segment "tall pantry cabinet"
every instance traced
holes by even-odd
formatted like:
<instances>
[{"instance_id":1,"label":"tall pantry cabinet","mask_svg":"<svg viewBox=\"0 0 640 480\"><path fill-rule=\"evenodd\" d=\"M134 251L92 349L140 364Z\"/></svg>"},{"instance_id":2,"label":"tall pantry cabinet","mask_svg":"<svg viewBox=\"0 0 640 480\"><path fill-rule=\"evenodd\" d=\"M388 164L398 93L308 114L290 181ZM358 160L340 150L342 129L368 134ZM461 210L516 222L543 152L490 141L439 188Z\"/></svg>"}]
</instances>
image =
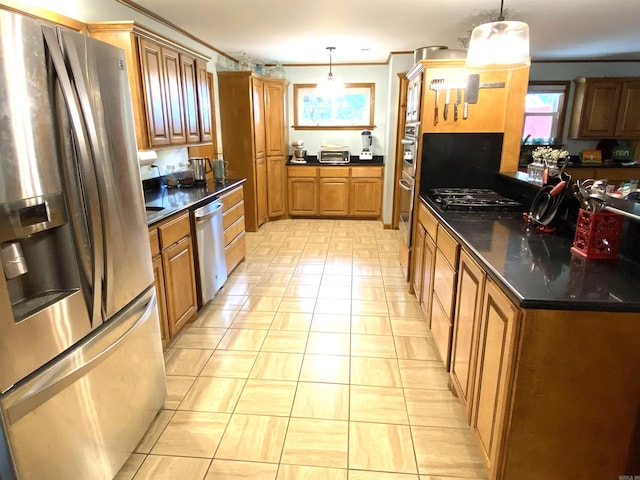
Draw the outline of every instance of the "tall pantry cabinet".
<instances>
[{"instance_id":1,"label":"tall pantry cabinet","mask_svg":"<svg viewBox=\"0 0 640 480\"><path fill-rule=\"evenodd\" d=\"M247 178L244 188L245 202L245 223L247 231L257 231L260 226L270 219L286 215L286 171L285 167L288 153L286 110L286 80L263 77L252 72L240 71L218 72L222 145L225 159L228 163L228 175L232 178Z\"/></svg>"}]
</instances>

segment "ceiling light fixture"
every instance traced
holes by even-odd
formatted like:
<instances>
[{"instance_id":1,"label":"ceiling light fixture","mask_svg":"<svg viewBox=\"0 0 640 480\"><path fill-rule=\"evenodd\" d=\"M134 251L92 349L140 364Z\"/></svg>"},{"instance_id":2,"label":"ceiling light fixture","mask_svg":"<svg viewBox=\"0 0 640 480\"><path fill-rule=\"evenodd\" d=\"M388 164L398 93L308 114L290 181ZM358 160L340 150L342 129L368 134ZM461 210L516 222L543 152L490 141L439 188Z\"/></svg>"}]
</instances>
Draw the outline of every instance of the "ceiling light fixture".
<instances>
[{"instance_id":1,"label":"ceiling light fixture","mask_svg":"<svg viewBox=\"0 0 640 480\"><path fill-rule=\"evenodd\" d=\"M501 0L500 13L497 21L483 24L473 28L467 54L466 67L485 70L529 67L531 62L529 48L529 28L526 23L517 21L506 21L503 12L504 0Z\"/></svg>"},{"instance_id":2,"label":"ceiling light fixture","mask_svg":"<svg viewBox=\"0 0 640 480\"><path fill-rule=\"evenodd\" d=\"M329 63L330 69L328 74L318 79L316 87L316 94L320 97L326 97L337 98L342 96L344 92L344 82L338 77L333 75L332 70L332 52L336 47L325 47L329 50L330 64Z\"/></svg>"}]
</instances>

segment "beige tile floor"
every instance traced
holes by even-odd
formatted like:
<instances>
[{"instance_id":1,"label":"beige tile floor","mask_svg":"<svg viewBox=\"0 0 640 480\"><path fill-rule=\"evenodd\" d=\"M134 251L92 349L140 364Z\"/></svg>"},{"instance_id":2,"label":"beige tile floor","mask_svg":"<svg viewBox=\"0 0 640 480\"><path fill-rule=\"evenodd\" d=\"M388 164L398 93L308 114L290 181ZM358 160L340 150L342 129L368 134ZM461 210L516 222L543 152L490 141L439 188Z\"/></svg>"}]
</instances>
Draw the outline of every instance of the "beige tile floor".
<instances>
[{"instance_id":1,"label":"beige tile floor","mask_svg":"<svg viewBox=\"0 0 640 480\"><path fill-rule=\"evenodd\" d=\"M218 295L172 343L165 354L168 394L165 407L116 479L155 480L426 480L487 479L481 457L459 403L447 389L447 377L416 299L408 293L398 261L398 231L384 230L381 223L370 221L284 220L265 224L258 233L247 233L247 260L236 269Z\"/></svg>"}]
</instances>

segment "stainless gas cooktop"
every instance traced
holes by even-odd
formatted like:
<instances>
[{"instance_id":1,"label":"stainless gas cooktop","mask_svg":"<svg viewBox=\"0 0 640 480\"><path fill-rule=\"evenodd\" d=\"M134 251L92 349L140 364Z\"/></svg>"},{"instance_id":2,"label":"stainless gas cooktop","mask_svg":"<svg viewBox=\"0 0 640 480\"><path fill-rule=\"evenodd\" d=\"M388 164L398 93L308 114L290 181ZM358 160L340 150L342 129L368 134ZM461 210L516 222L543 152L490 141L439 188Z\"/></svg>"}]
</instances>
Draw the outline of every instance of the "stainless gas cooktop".
<instances>
[{"instance_id":1,"label":"stainless gas cooktop","mask_svg":"<svg viewBox=\"0 0 640 480\"><path fill-rule=\"evenodd\" d=\"M437 188L429 191L428 197L436 203L440 209L450 211L522 211L523 207L519 202L505 197L489 189L467 188Z\"/></svg>"}]
</instances>

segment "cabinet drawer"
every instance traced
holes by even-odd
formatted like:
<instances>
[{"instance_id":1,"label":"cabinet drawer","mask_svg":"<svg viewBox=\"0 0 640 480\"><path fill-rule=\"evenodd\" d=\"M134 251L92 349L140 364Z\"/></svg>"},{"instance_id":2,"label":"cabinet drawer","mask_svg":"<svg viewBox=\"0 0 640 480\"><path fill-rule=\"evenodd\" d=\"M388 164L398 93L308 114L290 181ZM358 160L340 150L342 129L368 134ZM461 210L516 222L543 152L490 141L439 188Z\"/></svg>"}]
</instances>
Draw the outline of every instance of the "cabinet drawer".
<instances>
[{"instance_id":1,"label":"cabinet drawer","mask_svg":"<svg viewBox=\"0 0 640 480\"><path fill-rule=\"evenodd\" d=\"M161 254L160 253L160 242L158 230L159 229L155 228L149 231L150 248L151 252L152 259Z\"/></svg>"},{"instance_id":2,"label":"cabinet drawer","mask_svg":"<svg viewBox=\"0 0 640 480\"><path fill-rule=\"evenodd\" d=\"M437 240L436 242L439 250L441 250L443 254L447 259L452 267L455 269L458 264L459 256L459 245L453 238L442 226L443 225L438 225L437 234Z\"/></svg>"},{"instance_id":3,"label":"cabinet drawer","mask_svg":"<svg viewBox=\"0 0 640 480\"><path fill-rule=\"evenodd\" d=\"M237 221L228 227L224 232L224 240L225 246L229 244L240 234L245 231L244 217L240 217Z\"/></svg>"},{"instance_id":4,"label":"cabinet drawer","mask_svg":"<svg viewBox=\"0 0 640 480\"><path fill-rule=\"evenodd\" d=\"M429 212L427 208L424 204L420 203L419 205L418 216L419 221L423 226L431 238L435 241L437 235L438 223L435 217Z\"/></svg>"},{"instance_id":5,"label":"cabinet drawer","mask_svg":"<svg viewBox=\"0 0 640 480\"><path fill-rule=\"evenodd\" d=\"M185 211L185 213L171 220L167 223L162 225L158 228L161 248L163 250L178 241L182 238L190 234L190 228L189 213Z\"/></svg>"},{"instance_id":6,"label":"cabinet drawer","mask_svg":"<svg viewBox=\"0 0 640 480\"><path fill-rule=\"evenodd\" d=\"M349 178L349 167L319 167L319 176L322 178Z\"/></svg>"},{"instance_id":7,"label":"cabinet drawer","mask_svg":"<svg viewBox=\"0 0 640 480\"><path fill-rule=\"evenodd\" d=\"M382 178L382 167L373 167L357 166L359 167L353 166L355 167L351 167L351 178Z\"/></svg>"},{"instance_id":8,"label":"cabinet drawer","mask_svg":"<svg viewBox=\"0 0 640 480\"><path fill-rule=\"evenodd\" d=\"M237 265L244 259L246 255L246 251L245 234L241 233L231 244L227 245L225 249L225 253L227 269L227 274L230 274Z\"/></svg>"},{"instance_id":9,"label":"cabinet drawer","mask_svg":"<svg viewBox=\"0 0 640 480\"><path fill-rule=\"evenodd\" d=\"M439 299L444 311L448 318L453 318L453 313L454 301L456 290L456 274L440 250L437 250L436 254L434 274L433 285L434 292Z\"/></svg>"},{"instance_id":10,"label":"cabinet drawer","mask_svg":"<svg viewBox=\"0 0 640 480\"><path fill-rule=\"evenodd\" d=\"M243 188L242 186L220 197L223 205L223 212L225 212L238 203L243 200Z\"/></svg>"},{"instance_id":11,"label":"cabinet drawer","mask_svg":"<svg viewBox=\"0 0 640 480\"><path fill-rule=\"evenodd\" d=\"M244 216L244 202L242 201L223 213L223 228L225 230L239 219L239 218Z\"/></svg>"},{"instance_id":12,"label":"cabinet drawer","mask_svg":"<svg viewBox=\"0 0 640 480\"><path fill-rule=\"evenodd\" d=\"M288 170L288 177L313 177L313 178L317 177L318 167L296 166L289 166L287 172Z\"/></svg>"}]
</instances>

